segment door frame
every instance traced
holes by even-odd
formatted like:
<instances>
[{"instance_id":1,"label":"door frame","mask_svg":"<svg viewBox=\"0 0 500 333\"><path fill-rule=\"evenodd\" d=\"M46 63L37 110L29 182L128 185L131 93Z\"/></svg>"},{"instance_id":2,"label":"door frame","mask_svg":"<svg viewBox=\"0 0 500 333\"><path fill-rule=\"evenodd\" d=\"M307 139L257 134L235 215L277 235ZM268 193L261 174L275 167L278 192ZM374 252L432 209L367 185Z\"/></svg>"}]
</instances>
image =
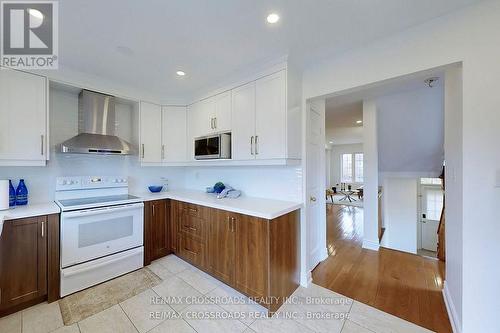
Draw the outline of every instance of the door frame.
<instances>
[{"instance_id":1,"label":"door frame","mask_svg":"<svg viewBox=\"0 0 500 333\"><path fill-rule=\"evenodd\" d=\"M423 221L424 206L423 208L424 190L425 187L440 189L444 195L444 190L442 189L442 185L428 184L421 184L421 178L419 178L418 191L417 214L418 212L417 221L418 225L417 228L417 250L422 249L423 239L423 231L422 233L423 224L422 219ZM439 178L438 177L431 177L423 177L426 178ZM438 222L439 224L439 219Z\"/></svg>"}]
</instances>

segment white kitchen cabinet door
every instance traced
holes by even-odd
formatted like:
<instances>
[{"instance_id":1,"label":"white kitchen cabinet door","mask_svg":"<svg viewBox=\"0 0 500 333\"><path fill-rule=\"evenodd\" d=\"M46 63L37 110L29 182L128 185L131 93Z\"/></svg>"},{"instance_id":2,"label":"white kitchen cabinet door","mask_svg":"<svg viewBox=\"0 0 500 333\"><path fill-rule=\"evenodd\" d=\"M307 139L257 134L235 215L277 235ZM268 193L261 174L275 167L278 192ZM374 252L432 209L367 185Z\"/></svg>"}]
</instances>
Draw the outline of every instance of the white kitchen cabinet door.
<instances>
[{"instance_id":1,"label":"white kitchen cabinet door","mask_svg":"<svg viewBox=\"0 0 500 333\"><path fill-rule=\"evenodd\" d=\"M231 91L228 91L215 96L214 98L215 106L215 113L213 116L213 123L212 127L214 132L227 132L231 131L232 126L231 125L232 118L231 113Z\"/></svg>"},{"instance_id":2,"label":"white kitchen cabinet door","mask_svg":"<svg viewBox=\"0 0 500 333\"><path fill-rule=\"evenodd\" d=\"M140 156L141 162L148 163L160 163L162 158L162 112L161 107L162 106L146 102L141 102L140 117Z\"/></svg>"},{"instance_id":3,"label":"white kitchen cabinet door","mask_svg":"<svg viewBox=\"0 0 500 333\"><path fill-rule=\"evenodd\" d=\"M286 73L284 70L268 76L267 76L256 81L256 133L255 131L256 149L255 154L257 159L269 159L286 158L286 99Z\"/></svg>"},{"instance_id":4,"label":"white kitchen cabinet door","mask_svg":"<svg viewBox=\"0 0 500 333\"><path fill-rule=\"evenodd\" d=\"M232 135L231 139L232 143L232 160L248 160L255 159L254 151L255 127L255 81L232 90Z\"/></svg>"},{"instance_id":5,"label":"white kitchen cabinet door","mask_svg":"<svg viewBox=\"0 0 500 333\"><path fill-rule=\"evenodd\" d=\"M181 162L186 161L187 157L187 114L186 107L176 106L164 106L162 109L162 160L165 162Z\"/></svg>"},{"instance_id":6,"label":"white kitchen cabinet door","mask_svg":"<svg viewBox=\"0 0 500 333\"><path fill-rule=\"evenodd\" d=\"M34 165L38 162L43 164L47 159L47 81L45 77L3 68L0 71L0 164L21 165Z\"/></svg>"}]
</instances>

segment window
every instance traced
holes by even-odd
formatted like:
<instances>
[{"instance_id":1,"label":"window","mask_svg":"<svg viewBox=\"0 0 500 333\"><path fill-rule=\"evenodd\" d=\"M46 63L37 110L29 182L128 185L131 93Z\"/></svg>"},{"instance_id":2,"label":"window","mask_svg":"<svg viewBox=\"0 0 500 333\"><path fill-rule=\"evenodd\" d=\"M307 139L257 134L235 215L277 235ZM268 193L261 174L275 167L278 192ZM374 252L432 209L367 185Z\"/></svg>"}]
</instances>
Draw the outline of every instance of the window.
<instances>
[{"instance_id":1,"label":"window","mask_svg":"<svg viewBox=\"0 0 500 333\"><path fill-rule=\"evenodd\" d=\"M421 184L426 185L442 185L442 180L439 178L421 178Z\"/></svg>"},{"instance_id":2,"label":"window","mask_svg":"<svg viewBox=\"0 0 500 333\"><path fill-rule=\"evenodd\" d=\"M356 153L352 154L350 153L348 154L342 154L341 159L341 182L350 183L363 183L364 179L363 166L363 153Z\"/></svg>"},{"instance_id":3,"label":"window","mask_svg":"<svg viewBox=\"0 0 500 333\"><path fill-rule=\"evenodd\" d=\"M355 182L358 183L363 183L364 179L363 178L363 156L365 156L361 153L356 153L355 156Z\"/></svg>"},{"instance_id":4,"label":"window","mask_svg":"<svg viewBox=\"0 0 500 333\"><path fill-rule=\"evenodd\" d=\"M343 154L342 157L342 167L341 181L349 183L352 182L353 178L352 158L352 154Z\"/></svg>"}]
</instances>

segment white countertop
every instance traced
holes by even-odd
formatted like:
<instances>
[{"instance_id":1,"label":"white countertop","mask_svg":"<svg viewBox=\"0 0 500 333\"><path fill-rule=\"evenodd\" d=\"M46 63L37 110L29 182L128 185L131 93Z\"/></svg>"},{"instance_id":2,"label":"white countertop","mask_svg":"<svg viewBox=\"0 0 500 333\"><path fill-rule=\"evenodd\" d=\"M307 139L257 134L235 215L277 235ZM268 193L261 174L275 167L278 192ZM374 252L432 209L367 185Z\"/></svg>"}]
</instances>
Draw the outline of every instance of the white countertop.
<instances>
[{"instance_id":1,"label":"white countertop","mask_svg":"<svg viewBox=\"0 0 500 333\"><path fill-rule=\"evenodd\" d=\"M8 210L0 211L0 216L4 216L4 220L10 220L30 217L47 215L54 214L60 214L60 208L53 202L48 203L29 204L24 206L17 206Z\"/></svg>"},{"instance_id":2,"label":"white countertop","mask_svg":"<svg viewBox=\"0 0 500 333\"><path fill-rule=\"evenodd\" d=\"M273 219L298 209L302 208L302 204L297 202L293 202L269 199L242 196L234 199L230 198L217 199L215 194L211 194L200 191L190 190L170 190L165 192L155 193L130 193L139 197L144 201L148 201L166 199L171 199L209 207L267 219Z\"/></svg>"}]
</instances>

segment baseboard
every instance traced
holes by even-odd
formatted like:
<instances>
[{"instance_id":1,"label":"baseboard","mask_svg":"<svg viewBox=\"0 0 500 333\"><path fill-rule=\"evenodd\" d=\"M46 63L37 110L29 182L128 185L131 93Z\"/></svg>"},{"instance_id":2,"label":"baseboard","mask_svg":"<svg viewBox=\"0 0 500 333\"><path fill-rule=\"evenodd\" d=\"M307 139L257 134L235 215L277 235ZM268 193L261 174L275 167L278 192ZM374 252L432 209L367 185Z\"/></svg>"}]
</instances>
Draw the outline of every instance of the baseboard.
<instances>
[{"instance_id":1,"label":"baseboard","mask_svg":"<svg viewBox=\"0 0 500 333\"><path fill-rule=\"evenodd\" d=\"M449 289L448 289L446 281L444 281L444 286L442 291L445 304L450 322L452 327L453 333L462 333L454 303L449 293Z\"/></svg>"},{"instance_id":2,"label":"baseboard","mask_svg":"<svg viewBox=\"0 0 500 333\"><path fill-rule=\"evenodd\" d=\"M371 250L375 251L378 251L380 246L379 242L375 241L367 240L363 240L362 248Z\"/></svg>"},{"instance_id":3,"label":"baseboard","mask_svg":"<svg viewBox=\"0 0 500 333\"><path fill-rule=\"evenodd\" d=\"M307 288L312 282L312 275L311 271L301 272L300 283L300 285L305 288Z\"/></svg>"}]
</instances>

